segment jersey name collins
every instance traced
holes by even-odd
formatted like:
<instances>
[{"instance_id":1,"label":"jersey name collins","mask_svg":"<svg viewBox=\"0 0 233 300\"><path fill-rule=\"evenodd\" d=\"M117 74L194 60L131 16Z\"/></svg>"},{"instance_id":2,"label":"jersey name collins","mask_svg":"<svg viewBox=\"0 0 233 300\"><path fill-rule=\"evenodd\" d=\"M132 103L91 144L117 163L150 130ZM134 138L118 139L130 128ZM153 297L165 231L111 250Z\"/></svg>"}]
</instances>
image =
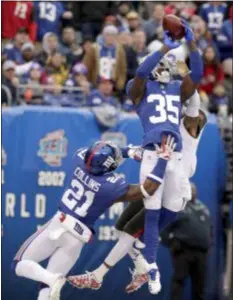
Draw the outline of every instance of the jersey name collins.
<instances>
[{"instance_id":1,"label":"jersey name collins","mask_svg":"<svg viewBox=\"0 0 233 300\"><path fill-rule=\"evenodd\" d=\"M77 167L75 171L74 172L75 177L80 181L86 186L90 189L94 191L94 192L98 192L101 185L101 183L99 183L86 174L80 167Z\"/></svg>"}]
</instances>

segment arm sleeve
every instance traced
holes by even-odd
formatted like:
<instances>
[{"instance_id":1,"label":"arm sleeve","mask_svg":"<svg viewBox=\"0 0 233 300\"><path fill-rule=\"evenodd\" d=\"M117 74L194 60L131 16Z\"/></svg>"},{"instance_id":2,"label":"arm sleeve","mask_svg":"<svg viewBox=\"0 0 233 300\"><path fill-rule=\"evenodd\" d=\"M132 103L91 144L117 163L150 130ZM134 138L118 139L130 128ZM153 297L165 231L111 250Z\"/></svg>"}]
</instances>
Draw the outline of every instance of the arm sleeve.
<instances>
[{"instance_id":1,"label":"arm sleeve","mask_svg":"<svg viewBox=\"0 0 233 300\"><path fill-rule=\"evenodd\" d=\"M129 186L126 181L125 178L121 177L122 178L119 178L115 184L111 183L112 184L113 192L113 194L112 192L114 199L113 197L113 201L114 201L120 198L126 194L128 190Z\"/></svg>"},{"instance_id":2,"label":"arm sleeve","mask_svg":"<svg viewBox=\"0 0 233 300\"><path fill-rule=\"evenodd\" d=\"M137 69L136 74L139 78L143 79L148 77L153 69L154 69L164 55L161 51L157 51L152 54L148 56L147 57L139 66Z\"/></svg>"},{"instance_id":3,"label":"arm sleeve","mask_svg":"<svg viewBox=\"0 0 233 300\"><path fill-rule=\"evenodd\" d=\"M196 51L191 51L190 56L190 66L191 72L190 76L192 80L195 84L198 84L200 81L203 74L203 62L200 54L198 50L194 50Z\"/></svg>"}]
</instances>

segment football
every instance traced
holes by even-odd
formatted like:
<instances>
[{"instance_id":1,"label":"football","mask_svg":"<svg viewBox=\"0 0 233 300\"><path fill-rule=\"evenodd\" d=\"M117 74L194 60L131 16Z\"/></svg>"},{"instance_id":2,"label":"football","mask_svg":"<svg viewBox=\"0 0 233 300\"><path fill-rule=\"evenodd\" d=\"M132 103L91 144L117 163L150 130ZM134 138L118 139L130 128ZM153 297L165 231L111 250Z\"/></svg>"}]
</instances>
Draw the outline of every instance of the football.
<instances>
[{"instance_id":1,"label":"football","mask_svg":"<svg viewBox=\"0 0 233 300\"><path fill-rule=\"evenodd\" d=\"M179 40L183 38L185 34L185 30L181 20L180 18L174 15L170 14L166 15L165 15L163 19L163 27L164 31L169 31L169 35L174 39Z\"/></svg>"}]
</instances>

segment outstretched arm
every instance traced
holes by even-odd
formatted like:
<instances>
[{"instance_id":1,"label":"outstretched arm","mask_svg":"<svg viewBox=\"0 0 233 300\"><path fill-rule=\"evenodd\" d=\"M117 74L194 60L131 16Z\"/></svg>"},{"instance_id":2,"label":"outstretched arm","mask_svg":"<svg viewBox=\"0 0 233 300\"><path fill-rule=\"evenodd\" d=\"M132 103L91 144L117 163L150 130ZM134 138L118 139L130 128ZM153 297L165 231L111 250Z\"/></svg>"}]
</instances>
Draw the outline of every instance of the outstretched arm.
<instances>
[{"instance_id":1,"label":"outstretched arm","mask_svg":"<svg viewBox=\"0 0 233 300\"><path fill-rule=\"evenodd\" d=\"M207 121L205 114L201 111L200 110L200 97L197 91L195 91L195 93L190 97L188 106L184 116L184 125L189 134L195 138L199 136L200 131L202 130L205 125Z\"/></svg>"},{"instance_id":2,"label":"outstretched arm","mask_svg":"<svg viewBox=\"0 0 233 300\"><path fill-rule=\"evenodd\" d=\"M130 98L134 103L134 104L138 104L142 98L144 94L147 80L148 77L152 71L156 66L164 55L170 50L179 47L180 45L181 44L176 41L172 41L170 37L168 35L166 31L164 34L164 43L161 49L160 50L155 52L150 55L141 63L137 69L136 74L134 78L130 83L129 81L129 86L127 86L127 93Z\"/></svg>"},{"instance_id":3,"label":"outstretched arm","mask_svg":"<svg viewBox=\"0 0 233 300\"><path fill-rule=\"evenodd\" d=\"M197 48L195 41L193 32L185 21L183 21L183 25L185 29L185 36L190 52L190 66L191 72L185 76L184 75L183 81L181 85L181 101L183 102L190 98L194 93L201 78L203 73L203 64L201 56Z\"/></svg>"}]
</instances>

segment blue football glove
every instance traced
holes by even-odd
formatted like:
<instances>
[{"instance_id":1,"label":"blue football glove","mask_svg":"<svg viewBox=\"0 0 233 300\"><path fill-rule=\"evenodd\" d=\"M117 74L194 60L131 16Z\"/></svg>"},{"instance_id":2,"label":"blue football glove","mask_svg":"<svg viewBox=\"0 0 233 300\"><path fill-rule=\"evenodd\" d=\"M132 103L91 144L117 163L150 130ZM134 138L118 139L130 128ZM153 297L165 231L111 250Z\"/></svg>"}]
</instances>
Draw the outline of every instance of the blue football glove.
<instances>
[{"instance_id":1,"label":"blue football glove","mask_svg":"<svg viewBox=\"0 0 233 300\"><path fill-rule=\"evenodd\" d=\"M195 39L194 34L188 23L184 20L182 18L182 23L184 27L185 31L185 37L186 41L191 42L189 41L194 41Z\"/></svg>"},{"instance_id":2,"label":"blue football glove","mask_svg":"<svg viewBox=\"0 0 233 300\"><path fill-rule=\"evenodd\" d=\"M177 48L182 44L180 43L179 42L172 39L169 35L169 31L165 31L163 36L164 40L163 42L165 46L166 45L168 48L173 49Z\"/></svg>"}]
</instances>

